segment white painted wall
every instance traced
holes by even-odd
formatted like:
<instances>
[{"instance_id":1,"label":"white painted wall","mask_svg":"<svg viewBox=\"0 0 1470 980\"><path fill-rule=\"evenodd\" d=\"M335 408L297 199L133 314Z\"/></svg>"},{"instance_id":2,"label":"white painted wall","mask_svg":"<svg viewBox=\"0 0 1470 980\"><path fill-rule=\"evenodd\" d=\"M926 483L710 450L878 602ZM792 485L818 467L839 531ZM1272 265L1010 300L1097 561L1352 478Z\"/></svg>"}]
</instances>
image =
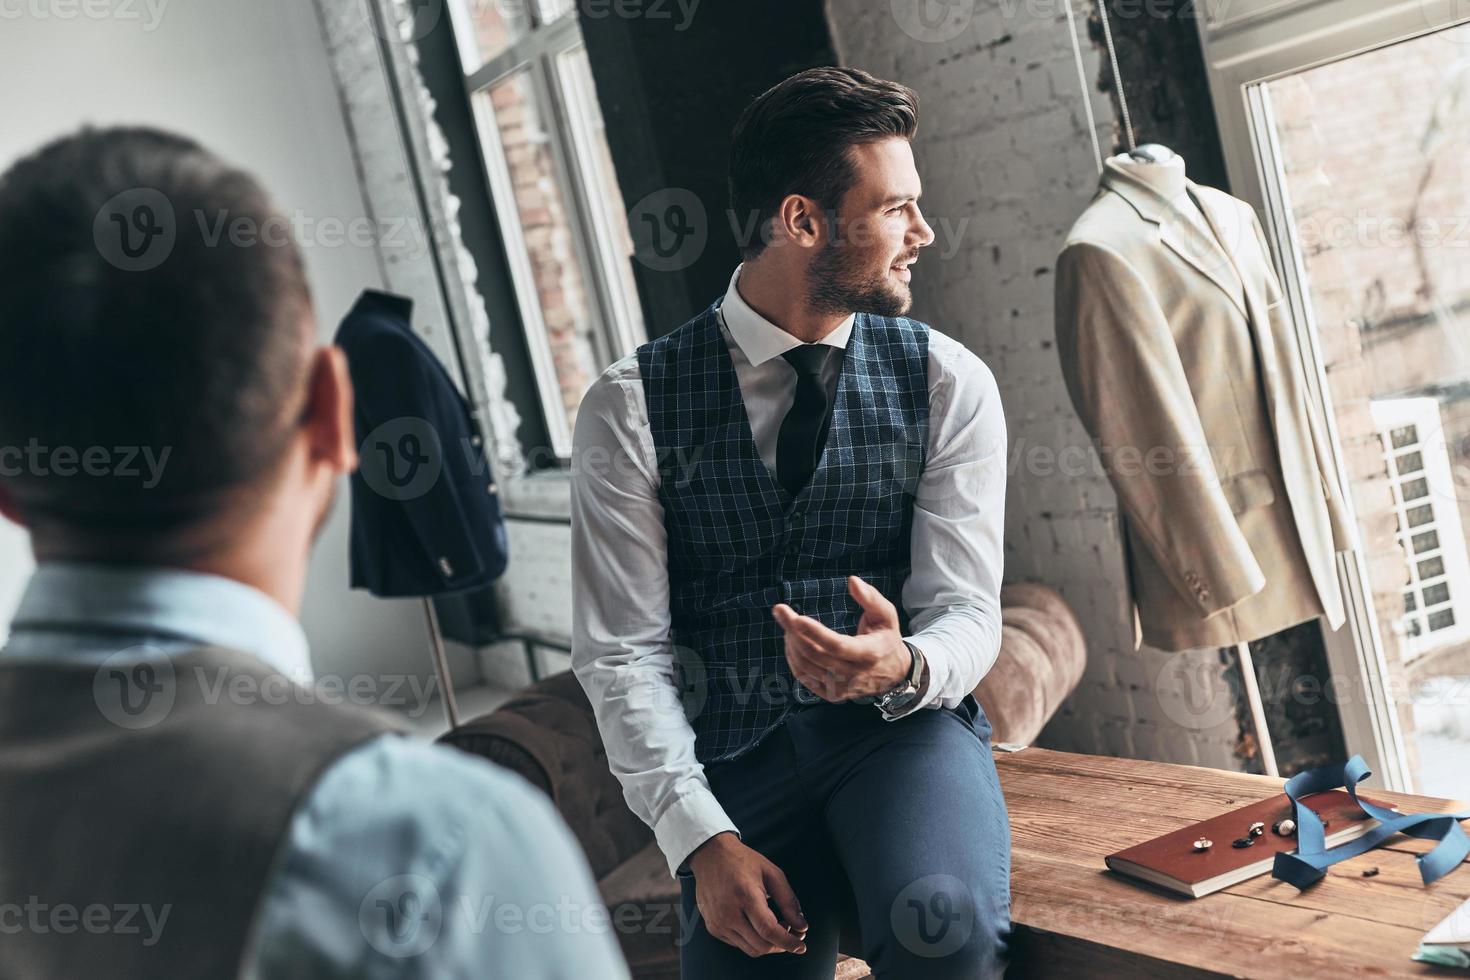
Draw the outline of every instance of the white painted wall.
<instances>
[{"instance_id":1,"label":"white painted wall","mask_svg":"<svg viewBox=\"0 0 1470 980\"><path fill-rule=\"evenodd\" d=\"M364 208L314 6L303 0L161 0L83 4L57 1L0 5L0 91L7 93L0 139L0 166L85 122L149 124L172 129L197 139L227 159L257 173L289 214L301 213L309 222L362 220ZM345 480L334 515L325 529L310 574L302 618L311 639L318 673L431 673L420 603L379 600L348 589L347 554L348 495ZM324 339L363 287L381 285L374 249L370 246L307 241L303 249ZM0 528L0 631L32 566L23 533L9 525ZM116 15L97 19L86 12L107 9Z\"/></svg>"}]
</instances>

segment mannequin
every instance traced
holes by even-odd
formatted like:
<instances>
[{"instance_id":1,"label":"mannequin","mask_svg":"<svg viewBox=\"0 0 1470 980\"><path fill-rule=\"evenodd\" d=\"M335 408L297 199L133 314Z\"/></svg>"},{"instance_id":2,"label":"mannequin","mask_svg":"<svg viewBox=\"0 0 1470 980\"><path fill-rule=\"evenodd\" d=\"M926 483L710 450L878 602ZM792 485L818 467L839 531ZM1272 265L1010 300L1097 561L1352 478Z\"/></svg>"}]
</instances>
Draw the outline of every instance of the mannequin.
<instances>
[{"instance_id":1,"label":"mannequin","mask_svg":"<svg viewBox=\"0 0 1470 980\"><path fill-rule=\"evenodd\" d=\"M1129 153L1122 153L1112 158L1126 174L1156 192L1170 207L1163 220L1171 224L1183 244L1188 247L1192 255L1220 278L1239 303L1244 306L1244 291L1239 275L1204 213L1188 189L1185 159L1161 144L1144 144Z\"/></svg>"}]
</instances>

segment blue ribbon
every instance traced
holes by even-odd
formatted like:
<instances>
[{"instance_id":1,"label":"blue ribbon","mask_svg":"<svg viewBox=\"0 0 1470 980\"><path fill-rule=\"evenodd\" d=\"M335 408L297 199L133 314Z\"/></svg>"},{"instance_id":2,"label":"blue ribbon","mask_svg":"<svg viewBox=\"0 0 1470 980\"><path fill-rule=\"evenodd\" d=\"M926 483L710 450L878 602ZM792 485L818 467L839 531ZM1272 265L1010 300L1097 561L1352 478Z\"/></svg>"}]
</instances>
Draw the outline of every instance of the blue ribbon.
<instances>
[{"instance_id":1,"label":"blue ribbon","mask_svg":"<svg viewBox=\"0 0 1470 980\"><path fill-rule=\"evenodd\" d=\"M1359 799L1356 790L1357 783L1371 774L1362 756L1356 755L1344 764L1332 764L1301 772L1286 781L1284 789L1293 806L1298 847L1295 853L1277 852L1271 875L1303 889L1321 879L1330 865L1365 852L1397 833L1423 839L1434 839L1439 842L1431 851L1416 858L1423 882L1427 885L1455 868L1470 854L1470 841L1458 821L1470 818L1470 811L1456 814L1427 813L1401 814ZM1362 810L1381 823L1362 836L1331 849L1326 849L1324 828L1317 814L1300 801L1302 796L1343 787Z\"/></svg>"}]
</instances>

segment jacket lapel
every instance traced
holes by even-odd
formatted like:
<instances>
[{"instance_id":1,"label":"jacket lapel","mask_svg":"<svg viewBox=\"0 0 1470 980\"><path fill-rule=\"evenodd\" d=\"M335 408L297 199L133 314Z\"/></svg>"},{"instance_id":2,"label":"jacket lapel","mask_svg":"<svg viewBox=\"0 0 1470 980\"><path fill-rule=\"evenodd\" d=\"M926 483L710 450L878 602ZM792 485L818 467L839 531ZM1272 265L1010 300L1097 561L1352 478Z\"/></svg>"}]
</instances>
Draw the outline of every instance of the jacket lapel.
<instances>
[{"instance_id":1,"label":"jacket lapel","mask_svg":"<svg viewBox=\"0 0 1470 980\"><path fill-rule=\"evenodd\" d=\"M1208 240L1203 232L1153 190L1130 177L1123 169L1113 167L1110 160L1104 171L1102 186L1124 198L1142 218L1158 225L1162 243L1180 259L1219 288L1243 315L1248 315L1230 278L1232 248L1240 242L1241 229L1237 218L1214 209L1195 194L1193 182L1186 182L1187 191L1199 207L1214 234L1214 241Z\"/></svg>"}]
</instances>

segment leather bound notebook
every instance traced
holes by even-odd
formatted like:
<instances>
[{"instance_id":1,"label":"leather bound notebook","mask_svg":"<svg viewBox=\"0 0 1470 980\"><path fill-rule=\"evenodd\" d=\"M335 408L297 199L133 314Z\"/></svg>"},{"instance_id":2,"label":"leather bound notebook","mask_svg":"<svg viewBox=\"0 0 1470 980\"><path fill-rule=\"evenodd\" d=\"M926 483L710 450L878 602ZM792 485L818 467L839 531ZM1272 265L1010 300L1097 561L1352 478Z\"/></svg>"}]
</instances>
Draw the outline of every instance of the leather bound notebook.
<instances>
[{"instance_id":1,"label":"leather bound notebook","mask_svg":"<svg viewBox=\"0 0 1470 980\"><path fill-rule=\"evenodd\" d=\"M1272 829L1278 822L1292 817L1292 804L1284 793L1154 838L1105 857L1109 869L1191 897L1200 897L1271 870L1276 852L1293 852L1296 848L1296 836L1280 835ZM1315 793L1302 798L1302 803L1318 814L1323 823L1327 848L1361 836L1379 823L1367 814L1341 789ZM1248 847L1234 848L1232 841L1249 837L1249 828L1254 821L1264 823L1264 832ZM1202 837L1213 842L1209 850L1195 851L1194 842ZM1359 795L1364 801L1393 810L1390 805Z\"/></svg>"}]
</instances>

